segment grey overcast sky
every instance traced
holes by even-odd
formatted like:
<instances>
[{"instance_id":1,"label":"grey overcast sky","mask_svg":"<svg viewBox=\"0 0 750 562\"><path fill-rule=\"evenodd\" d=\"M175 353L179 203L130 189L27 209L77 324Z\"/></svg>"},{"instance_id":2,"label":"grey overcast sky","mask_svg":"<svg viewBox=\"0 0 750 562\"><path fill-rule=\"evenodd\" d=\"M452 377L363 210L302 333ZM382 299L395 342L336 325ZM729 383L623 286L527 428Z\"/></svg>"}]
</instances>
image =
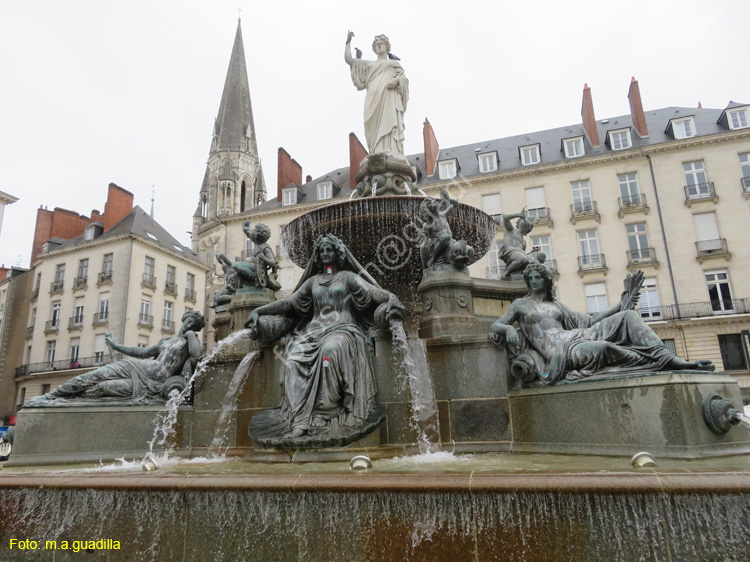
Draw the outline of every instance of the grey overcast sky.
<instances>
[{"instance_id":1,"label":"grey overcast sky","mask_svg":"<svg viewBox=\"0 0 750 562\"><path fill-rule=\"evenodd\" d=\"M428 116L442 148L579 123L583 83L591 85L597 119L628 114L627 92L631 75L639 80L645 109L675 106L724 108L730 100L750 102L747 36L750 1L556 1L384 1L364 3L351 1L149 0L0 0L0 190L21 198L6 209L0 244L0 263L28 267L36 212L40 205L66 208L88 215L93 208L103 210L109 181L134 192L136 205L149 210L152 185L156 192L155 219L187 245L235 32L239 1L257 138L270 197L276 192L276 151L281 145L314 177L348 164L348 133L353 130L363 141L362 110L364 95L353 87L342 55L348 28L356 33L353 43L372 59L370 45L374 34L387 33L410 81L410 100L406 115L406 152L422 152L422 121Z\"/></svg>"}]
</instances>

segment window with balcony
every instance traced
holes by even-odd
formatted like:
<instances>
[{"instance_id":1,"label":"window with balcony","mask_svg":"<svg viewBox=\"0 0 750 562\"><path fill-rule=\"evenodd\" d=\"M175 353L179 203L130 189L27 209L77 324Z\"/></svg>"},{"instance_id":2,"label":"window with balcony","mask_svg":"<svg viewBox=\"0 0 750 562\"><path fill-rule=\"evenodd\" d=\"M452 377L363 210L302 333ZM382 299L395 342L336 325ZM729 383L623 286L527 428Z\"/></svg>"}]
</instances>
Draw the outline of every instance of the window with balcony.
<instances>
[{"instance_id":1,"label":"window with balcony","mask_svg":"<svg viewBox=\"0 0 750 562\"><path fill-rule=\"evenodd\" d=\"M627 149L631 147L630 129L621 129L607 132L610 147L613 151Z\"/></svg>"},{"instance_id":2,"label":"window with balcony","mask_svg":"<svg viewBox=\"0 0 750 562\"><path fill-rule=\"evenodd\" d=\"M745 347L742 340L741 334L723 334L718 336L718 340L724 371L734 370L748 370L748 366Z\"/></svg>"},{"instance_id":3,"label":"window with balcony","mask_svg":"<svg viewBox=\"0 0 750 562\"><path fill-rule=\"evenodd\" d=\"M506 266L505 262L499 258L500 250L503 244L503 240L499 240L491 245L487 254L489 264L486 270L486 277L492 279L500 279L501 275L505 272Z\"/></svg>"},{"instance_id":4,"label":"window with balcony","mask_svg":"<svg viewBox=\"0 0 750 562\"><path fill-rule=\"evenodd\" d=\"M155 259L146 255L144 263L144 269L142 285L147 287L156 288L155 265Z\"/></svg>"},{"instance_id":5,"label":"window with balcony","mask_svg":"<svg viewBox=\"0 0 750 562\"><path fill-rule=\"evenodd\" d=\"M80 338L72 338L70 341L69 352L70 368L77 368L76 364L78 363L80 346Z\"/></svg>"},{"instance_id":6,"label":"window with balcony","mask_svg":"<svg viewBox=\"0 0 750 562\"><path fill-rule=\"evenodd\" d=\"M45 361L51 368L55 360L56 340L46 341L45 357Z\"/></svg>"},{"instance_id":7,"label":"window with balcony","mask_svg":"<svg viewBox=\"0 0 750 562\"><path fill-rule=\"evenodd\" d=\"M539 251L545 254L546 261L550 263L553 258L551 247L550 236L532 236L531 241L532 251Z\"/></svg>"},{"instance_id":8,"label":"window with balcony","mask_svg":"<svg viewBox=\"0 0 750 562\"><path fill-rule=\"evenodd\" d=\"M451 179L457 176L457 159L449 159L451 160L442 161L438 162L438 171L439 179Z\"/></svg>"},{"instance_id":9,"label":"window with balcony","mask_svg":"<svg viewBox=\"0 0 750 562\"><path fill-rule=\"evenodd\" d=\"M646 223L635 223L626 225L626 230L629 250L627 255L629 264L647 263L652 261L654 252L649 246L648 237L646 227Z\"/></svg>"},{"instance_id":10,"label":"window with balcony","mask_svg":"<svg viewBox=\"0 0 750 562\"><path fill-rule=\"evenodd\" d=\"M727 111L728 122L731 129L740 129L748 127L748 108L741 108L739 109Z\"/></svg>"},{"instance_id":11,"label":"window with balcony","mask_svg":"<svg viewBox=\"0 0 750 562\"><path fill-rule=\"evenodd\" d=\"M165 288L165 292L173 295L177 295L176 274L176 267L169 265L167 267Z\"/></svg>"},{"instance_id":12,"label":"window with balcony","mask_svg":"<svg viewBox=\"0 0 750 562\"><path fill-rule=\"evenodd\" d=\"M195 281L195 275L191 273L187 273L186 282L185 298L194 301L196 300Z\"/></svg>"},{"instance_id":13,"label":"window with balcony","mask_svg":"<svg viewBox=\"0 0 750 562\"><path fill-rule=\"evenodd\" d=\"M693 200L711 198L715 196L713 184L708 182L705 166L702 160L683 162L683 169L686 183L685 190L687 200Z\"/></svg>"},{"instance_id":14,"label":"window with balcony","mask_svg":"<svg viewBox=\"0 0 750 562\"><path fill-rule=\"evenodd\" d=\"M79 260L78 276L79 278L86 279L88 276L88 270L89 262L88 258Z\"/></svg>"},{"instance_id":15,"label":"window with balcony","mask_svg":"<svg viewBox=\"0 0 750 562\"><path fill-rule=\"evenodd\" d=\"M333 193L333 186L332 182L328 181L329 182L322 182L317 184L318 196L318 200L332 199Z\"/></svg>"},{"instance_id":16,"label":"window with balcony","mask_svg":"<svg viewBox=\"0 0 750 562\"><path fill-rule=\"evenodd\" d=\"M81 327L83 323L84 317L84 305L82 304L82 300L78 300L76 304L74 311L74 315L70 319L70 328Z\"/></svg>"},{"instance_id":17,"label":"window with balcony","mask_svg":"<svg viewBox=\"0 0 750 562\"><path fill-rule=\"evenodd\" d=\"M163 316L162 329L169 331L174 331L175 327L175 324L173 320L173 303L165 300L163 312Z\"/></svg>"},{"instance_id":18,"label":"window with balcony","mask_svg":"<svg viewBox=\"0 0 750 562\"><path fill-rule=\"evenodd\" d=\"M647 278L643 280L638 307L642 318L647 320L660 319L662 316L660 302L655 278Z\"/></svg>"},{"instance_id":19,"label":"window with balcony","mask_svg":"<svg viewBox=\"0 0 750 562\"><path fill-rule=\"evenodd\" d=\"M732 293L728 277L728 271L724 270L705 272L705 276L711 308L715 313L730 312L734 312L734 304L732 298Z\"/></svg>"},{"instance_id":20,"label":"window with balcony","mask_svg":"<svg viewBox=\"0 0 750 562\"><path fill-rule=\"evenodd\" d=\"M546 206L546 199L544 189L544 187L525 188L525 196L527 211L527 216L536 223L550 220L549 212Z\"/></svg>"},{"instance_id":21,"label":"window with balcony","mask_svg":"<svg viewBox=\"0 0 750 562\"><path fill-rule=\"evenodd\" d=\"M725 239L721 238L715 212L707 212L705 213L697 213L692 215L696 234L696 246L698 257L703 258L713 256L723 256L727 254L728 250Z\"/></svg>"},{"instance_id":22,"label":"window with balcony","mask_svg":"<svg viewBox=\"0 0 750 562\"><path fill-rule=\"evenodd\" d=\"M144 325L151 326L153 319L150 313L151 311L151 304L150 300L146 299L142 299L141 301L139 317L139 324Z\"/></svg>"},{"instance_id":23,"label":"window with balcony","mask_svg":"<svg viewBox=\"0 0 750 562\"><path fill-rule=\"evenodd\" d=\"M533 144L535 145L530 145L519 147L519 152L522 165L526 166L529 165L538 164L540 161L540 144Z\"/></svg>"},{"instance_id":24,"label":"window with balcony","mask_svg":"<svg viewBox=\"0 0 750 562\"><path fill-rule=\"evenodd\" d=\"M492 172L497 170L497 152L490 152L492 153L478 154L478 161L479 169L480 173L487 173Z\"/></svg>"},{"instance_id":25,"label":"window with balcony","mask_svg":"<svg viewBox=\"0 0 750 562\"><path fill-rule=\"evenodd\" d=\"M579 157L584 155L584 149L583 136L579 137L573 138L563 140L564 152L566 158L574 158Z\"/></svg>"},{"instance_id":26,"label":"window with balcony","mask_svg":"<svg viewBox=\"0 0 750 562\"><path fill-rule=\"evenodd\" d=\"M584 286L588 313L594 315L606 310L608 307L605 283L592 283Z\"/></svg>"},{"instance_id":27,"label":"window with balcony","mask_svg":"<svg viewBox=\"0 0 750 562\"><path fill-rule=\"evenodd\" d=\"M58 264L56 267L54 280L51 285L50 289L50 293L58 293L62 292L64 284L65 264Z\"/></svg>"},{"instance_id":28,"label":"window with balcony","mask_svg":"<svg viewBox=\"0 0 750 562\"><path fill-rule=\"evenodd\" d=\"M571 182L571 190L573 202L571 208L571 218L578 218L598 215L596 204L592 199L590 185L588 180Z\"/></svg>"},{"instance_id":29,"label":"window with balcony","mask_svg":"<svg viewBox=\"0 0 750 562\"><path fill-rule=\"evenodd\" d=\"M97 314L95 320L97 323L104 322L108 321L108 317L109 301L108 294L100 296Z\"/></svg>"},{"instance_id":30,"label":"window with balcony","mask_svg":"<svg viewBox=\"0 0 750 562\"><path fill-rule=\"evenodd\" d=\"M100 334L95 336L95 344L94 348L95 352L94 358L95 364L100 364L104 362L104 356L106 347L107 348L104 334Z\"/></svg>"},{"instance_id":31,"label":"window with balcony","mask_svg":"<svg viewBox=\"0 0 750 562\"><path fill-rule=\"evenodd\" d=\"M55 329L59 326L61 310L61 302L57 302L52 304L52 312L50 322L50 327Z\"/></svg>"},{"instance_id":32,"label":"window with balcony","mask_svg":"<svg viewBox=\"0 0 750 562\"><path fill-rule=\"evenodd\" d=\"M592 230L578 231L579 255L579 270L603 269L605 267L604 256L599 253L598 238L597 230Z\"/></svg>"},{"instance_id":33,"label":"window with balcony","mask_svg":"<svg viewBox=\"0 0 750 562\"><path fill-rule=\"evenodd\" d=\"M739 160L741 169L741 173L742 177L741 180L743 191L747 193L750 192L750 152L739 154Z\"/></svg>"},{"instance_id":34,"label":"window with balcony","mask_svg":"<svg viewBox=\"0 0 750 562\"><path fill-rule=\"evenodd\" d=\"M498 223L502 224L502 215L500 194L482 195L482 203L484 212L492 216Z\"/></svg>"}]
</instances>

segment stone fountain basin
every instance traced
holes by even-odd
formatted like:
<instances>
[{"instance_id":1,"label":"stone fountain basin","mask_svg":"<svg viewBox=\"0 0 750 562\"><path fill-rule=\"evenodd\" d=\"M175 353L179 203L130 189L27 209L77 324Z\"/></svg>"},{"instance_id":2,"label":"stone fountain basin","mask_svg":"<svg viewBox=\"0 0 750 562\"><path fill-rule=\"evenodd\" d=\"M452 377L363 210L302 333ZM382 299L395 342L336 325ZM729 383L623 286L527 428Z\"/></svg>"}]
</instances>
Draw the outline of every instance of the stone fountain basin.
<instances>
[{"instance_id":1,"label":"stone fountain basin","mask_svg":"<svg viewBox=\"0 0 750 562\"><path fill-rule=\"evenodd\" d=\"M315 240L322 234L333 233L341 239L364 268L385 288L397 294L403 294L404 287L414 291L422 277L419 246L422 221L419 215L419 207L425 198L421 196L395 196L356 199L328 205L308 212L286 225L282 234L282 240L293 262L304 269L311 256ZM497 224L491 216L472 206L461 203L448 217L454 240L465 240L476 250L471 264L484 256L496 238Z\"/></svg>"}]
</instances>

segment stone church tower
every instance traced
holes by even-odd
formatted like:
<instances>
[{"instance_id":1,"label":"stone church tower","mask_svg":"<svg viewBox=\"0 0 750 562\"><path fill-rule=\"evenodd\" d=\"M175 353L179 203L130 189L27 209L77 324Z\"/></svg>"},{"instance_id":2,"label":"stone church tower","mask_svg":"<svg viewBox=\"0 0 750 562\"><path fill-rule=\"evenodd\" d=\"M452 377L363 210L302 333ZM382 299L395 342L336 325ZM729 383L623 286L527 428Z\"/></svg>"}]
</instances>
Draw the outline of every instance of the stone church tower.
<instances>
[{"instance_id":1,"label":"stone church tower","mask_svg":"<svg viewBox=\"0 0 750 562\"><path fill-rule=\"evenodd\" d=\"M192 246L207 266L216 266L215 255L224 251L225 222L247 211L266 200L266 189L259 158L253 117L240 20L237 29L217 118L214 125L208 161L200 192L198 205L193 217Z\"/></svg>"}]
</instances>

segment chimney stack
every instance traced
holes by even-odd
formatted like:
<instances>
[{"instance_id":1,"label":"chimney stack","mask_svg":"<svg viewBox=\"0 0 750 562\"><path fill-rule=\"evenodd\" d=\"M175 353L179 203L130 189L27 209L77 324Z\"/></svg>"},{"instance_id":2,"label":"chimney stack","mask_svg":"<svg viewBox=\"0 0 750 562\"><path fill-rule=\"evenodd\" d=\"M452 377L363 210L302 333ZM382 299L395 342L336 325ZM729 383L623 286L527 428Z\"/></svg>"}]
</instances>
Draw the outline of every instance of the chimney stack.
<instances>
[{"instance_id":1,"label":"chimney stack","mask_svg":"<svg viewBox=\"0 0 750 562\"><path fill-rule=\"evenodd\" d=\"M434 173L438 155L439 155L439 145L432 127L427 118L424 119L423 130L424 148L426 172L427 176L432 176Z\"/></svg>"},{"instance_id":2,"label":"chimney stack","mask_svg":"<svg viewBox=\"0 0 750 562\"><path fill-rule=\"evenodd\" d=\"M631 117L634 128L641 138L649 137L647 125L640 94L638 82L635 77L631 77L631 81L628 96L631 112Z\"/></svg>"},{"instance_id":3,"label":"chimney stack","mask_svg":"<svg viewBox=\"0 0 750 562\"><path fill-rule=\"evenodd\" d=\"M307 175L305 179L305 183L310 183L312 180L313 179L311 175Z\"/></svg>"},{"instance_id":4,"label":"chimney stack","mask_svg":"<svg viewBox=\"0 0 750 562\"><path fill-rule=\"evenodd\" d=\"M299 187L302 185L302 168L286 151L282 146L278 150L278 162L277 185L277 201L282 202L282 189L293 183Z\"/></svg>"},{"instance_id":5,"label":"chimney stack","mask_svg":"<svg viewBox=\"0 0 750 562\"><path fill-rule=\"evenodd\" d=\"M582 107L581 111L583 127L590 144L594 147L598 147L600 143L592 99L591 90L586 82L584 86L583 95Z\"/></svg>"},{"instance_id":6,"label":"chimney stack","mask_svg":"<svg viewBox=\"0 0 750 562\"><path fill-rule=\"evenodd\" d=\"M350 189L352 190L356 189L357 182L355 178L360 168L361 161L368 155L367 151L353 132L350 132L349 137L349 157L350 179Z\"/></svg>"}]
</instances>

